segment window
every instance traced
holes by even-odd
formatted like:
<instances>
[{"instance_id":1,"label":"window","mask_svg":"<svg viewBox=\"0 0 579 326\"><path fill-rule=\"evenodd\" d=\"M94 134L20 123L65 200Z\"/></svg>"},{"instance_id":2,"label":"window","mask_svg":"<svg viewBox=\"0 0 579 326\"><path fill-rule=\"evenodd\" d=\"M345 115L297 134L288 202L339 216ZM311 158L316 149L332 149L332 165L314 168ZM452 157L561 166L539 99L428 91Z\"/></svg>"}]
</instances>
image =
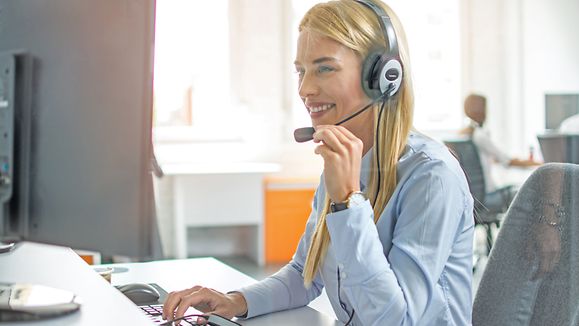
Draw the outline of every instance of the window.
<instances>
[{"instance_id":1,"label":"window","mask_svg":"<svg viewBox=\"0 0 579 326\"><path fill-rule=\"evenodd\" d=\"M226 127L230 119L223 119L235 111L230 94L230 82L229 13L227 0L198 1L182 0L159 0L156 6L154 105L155 110L154 121L156 140L179 140L183 141L228 138L235 138L235 130Z\"/></svg>"}]
</instances>

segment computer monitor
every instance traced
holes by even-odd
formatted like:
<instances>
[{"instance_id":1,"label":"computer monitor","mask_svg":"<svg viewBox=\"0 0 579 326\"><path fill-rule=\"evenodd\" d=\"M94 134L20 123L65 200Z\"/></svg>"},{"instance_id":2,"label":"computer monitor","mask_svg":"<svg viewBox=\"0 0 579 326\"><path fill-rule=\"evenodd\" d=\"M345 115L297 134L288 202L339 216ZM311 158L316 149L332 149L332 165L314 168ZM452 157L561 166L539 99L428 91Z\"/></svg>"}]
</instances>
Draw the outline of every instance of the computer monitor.
<instances>
[{"instance_id":1,"label":"computer monitor","mask_svg":"<svg viewBox=\"0 0 579 326\"><path fill-rule=\"evenodd\" d=\"M545 128L549 130L555 130L559 128L562 121L569 117L579 113L579 94L545 94Z\"/></svg>"},{"instance_id":2,"label":"computer monitor","mask_svg":"<svg viewBox=\"0 0 579 326\"><path fill-rule=\"evenodd\" d=\"M74 248L97 251L106 256L120 255L145 259L159 255L160 248L155 218L151 171L152 143L151 136L155 0L53 0L49 1L27 0L0 0L0 168L0 239L15 238L62 245Z\"/></svg>"},{"instance_id":3,"label":"computer monitor","mask_svg":"<svg viewBox=\"0 0 579 326\"><path fill-rule=\"evenodd\" d=\"M554 133L545 133L537 136L544 162L558 162L579 164L579 135Z\"/></svg>"}]
</instances>

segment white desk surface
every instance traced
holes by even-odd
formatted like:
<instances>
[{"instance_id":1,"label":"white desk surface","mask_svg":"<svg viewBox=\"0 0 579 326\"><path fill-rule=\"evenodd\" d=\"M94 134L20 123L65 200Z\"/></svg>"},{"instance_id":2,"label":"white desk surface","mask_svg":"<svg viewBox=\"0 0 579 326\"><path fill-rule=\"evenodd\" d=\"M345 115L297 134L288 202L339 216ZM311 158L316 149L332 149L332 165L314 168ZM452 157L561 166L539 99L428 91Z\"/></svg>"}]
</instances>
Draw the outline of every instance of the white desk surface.
<instances>
[{"instance_id":1,"label":"white desk surface","mask_svg":"<svg viewBox=\"0 0 579 326\"><path fill-rule=\"evenodd\" d=\"M154 325L139 308L112 286L134 282L156 283L169 292L198 284L226 292L256 281L252 278L212 258L204 258L107 265L115 268L112 277L112 285L108 283L101 277L75 253L69 248L26 242L21 242L12 252L0 254L0 282L12 282L40 284L74 292L83 300L80 311L64 316L41 321L1 323L8 326L26 326L30 325L57 326L80 325L84 326L101 325ZM239 321L243 325L251 326L306 325L341 325L338 321L310 307L295 309Z\"/></svg>"},{"instance_id":2,"label":"white desk surface","mask_svg":"<svg viewBox=\"0 0 579 326\"><path fill-rule=\"evenodd\" d=\"M2 325L19 326L37 325L48 326L57 326L80 325L84 326L121 325L152 325L151 321L129 300L100 276L75 253L71 249L62 247L27 242L23 242L10 252L0 254L0 282L13 283L32 283L59 288L73 292L83 301L80 311L64 316L41 321L1 323Z\"/></svg>"},{"instance_id":3,"label":"white desk surface","mask_svg":"<svg viewBox=\"0 0 579 326\"><path fill-rule=\"evenodd\" d=\"M194 259L170 260L140 263L102 265L114 267L112 278L112 285L118 285L135 282L144 283L156 283L168 292L179 290L197 285L213 288L222 292L234 290L242 286L254 283L254 279L213 258L196 258ZM245 326L288 325L341 325L338 321L310 307L302 307L302 308L279 312L245 320L237 321Z\"/></svg>"}]
</instances>

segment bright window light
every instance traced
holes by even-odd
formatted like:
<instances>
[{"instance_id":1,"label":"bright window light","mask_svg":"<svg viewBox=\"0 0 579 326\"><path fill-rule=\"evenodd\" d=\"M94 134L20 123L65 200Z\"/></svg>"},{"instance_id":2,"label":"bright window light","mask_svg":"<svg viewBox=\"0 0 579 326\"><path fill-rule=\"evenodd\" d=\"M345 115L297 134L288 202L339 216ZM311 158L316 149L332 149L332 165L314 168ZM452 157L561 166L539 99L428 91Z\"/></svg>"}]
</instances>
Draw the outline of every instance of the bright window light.
<instances>
[{"instance_id":1,"label":"bright window light","mask_svg":"<svg viewBox=\"0 0 579 326\"><path fill-rule=\"evenodd\" d=\"M230 83L229 14L227 0L198 1L182 0L158 0L156 7L155 61L154 98L156 135L162 137L168 134L178 138L196 138L202 135L214 138L224 134L216 126L218 121L231 110Z\"/></svg>"}]
</instances>

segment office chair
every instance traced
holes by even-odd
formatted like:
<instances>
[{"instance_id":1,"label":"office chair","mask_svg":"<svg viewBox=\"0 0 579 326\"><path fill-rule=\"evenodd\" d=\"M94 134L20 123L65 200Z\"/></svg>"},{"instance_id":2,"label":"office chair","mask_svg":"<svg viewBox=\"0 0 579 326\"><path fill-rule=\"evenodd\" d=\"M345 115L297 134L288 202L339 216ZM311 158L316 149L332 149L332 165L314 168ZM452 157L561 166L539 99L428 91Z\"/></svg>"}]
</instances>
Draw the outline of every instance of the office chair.
<instances>
[{"instance_id":1,"label":"office chair","mask_svg":"<svg viewBox=\"0 0 579 326\"><path fill-rule=\"evenodd\" d=\"M504 219L484 271L474 299L472 324L476 326L499 325L579 325L579 244L579 165L563 163L548 163L534 171L520 188Z\"/></svg>"},{"instance_id":2,"label":"office chair","mask_svg":"<svg viewBox=\"0 0 579 326\"><path fill-rule=\"evenodd\" d=\"M498 228L500 224L500 218L506 212L514 194L513 186L508 186L495 190L499 193L501 200L500 205L492 205L487 201L486 184L478 149L471 139L460 139L458 140L446 140L445 143L460 163L467 178L470 190L474 200L474 207L475 225L480 225L484 227L486 231L487 243L487 255L490 251L493 244L493 235L492 224Z\"/></svg>"}]
</instances>

